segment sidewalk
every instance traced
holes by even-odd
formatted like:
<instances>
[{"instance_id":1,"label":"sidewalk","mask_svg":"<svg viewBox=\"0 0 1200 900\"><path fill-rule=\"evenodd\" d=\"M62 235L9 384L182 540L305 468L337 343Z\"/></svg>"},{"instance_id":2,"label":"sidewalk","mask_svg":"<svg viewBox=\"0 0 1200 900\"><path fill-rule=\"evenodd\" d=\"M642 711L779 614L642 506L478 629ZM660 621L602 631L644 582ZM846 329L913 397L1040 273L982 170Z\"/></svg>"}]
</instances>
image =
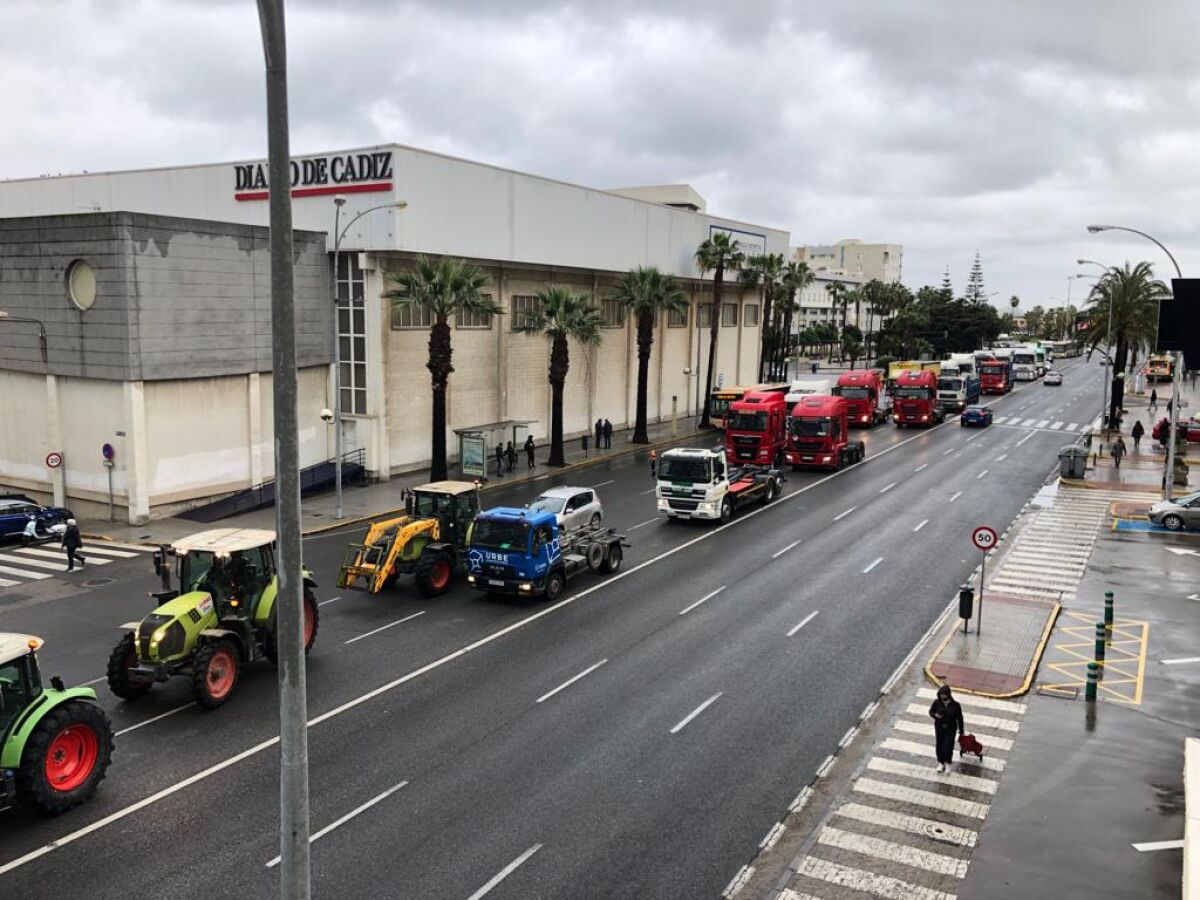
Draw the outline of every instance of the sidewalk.
<instances>
[{"instance_id":1,"label":"sidewalk","mask_svg":"<svg viewBox=\"0 0 1200 900\"><path fill-rule=\"evenodd\" d=\"M525 454L521 451L515 470L498 478L494 471L494 458L489 459L489 478L480 488L487 491L561 476L584 467L685 442L699 443L708 446L720 441L720 432L697 432L694 416L678 421L678 436L672 439L670 421L648 426L649 445L631 444L632 430L614 431L611 449L583 451L579 439L565 442L564 453L566 466L550 468L544 463L549 451L548 446L538 446L536 455L537 463L533 470L528 470ZM424 469L392 477L389 481L362 485L345 485L343 491L343 519L335 520L336 502L333 490L301 498L302 532L308 535L403 511L402 491L429 481L429 470ZM275 507L269 507L233 516L209 524L178 517L157 519L142 525L95 521L82 523L86 539L138 543L167 543L209 527L275 529ZM452 464L449 475L451 479L459 478L457 464Z\"/></svg>"}]
</instances>

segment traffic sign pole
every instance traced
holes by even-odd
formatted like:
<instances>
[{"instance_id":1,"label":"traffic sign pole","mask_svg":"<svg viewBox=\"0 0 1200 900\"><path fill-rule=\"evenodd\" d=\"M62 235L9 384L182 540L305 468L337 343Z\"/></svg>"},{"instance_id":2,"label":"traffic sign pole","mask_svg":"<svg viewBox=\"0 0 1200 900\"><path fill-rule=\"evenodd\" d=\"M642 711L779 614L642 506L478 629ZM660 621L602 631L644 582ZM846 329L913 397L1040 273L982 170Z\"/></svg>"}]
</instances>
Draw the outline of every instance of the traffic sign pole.
<instances>
[{"instance_id":1,"label":"traffic sign pole","mask_svg":"<svg viewBox=\"0 0 1200 900\"><path fill-rule=\"evenodd\" d=\"M982 630L982 611L984 603L985 570L987 551L983 549L980 570L980 584L979 595L978 618L976 629L976 636L980 635Z\"/></svg>"},{"instance_id":2,"label":"traffic sign pole","mask_svg":"<svg viewBox=\"0 0 1200 900\"><path fill-rule=\"evenodd\" d=\"M984 597L986 554L998 544L998 536L995 530L985 525L976 527L973 531L971 538L973 543L982 553L980 572L979 597L979 610L976 631L977 635L981 634L982 622L982 612Z\"/></svg>"}]
</instances>

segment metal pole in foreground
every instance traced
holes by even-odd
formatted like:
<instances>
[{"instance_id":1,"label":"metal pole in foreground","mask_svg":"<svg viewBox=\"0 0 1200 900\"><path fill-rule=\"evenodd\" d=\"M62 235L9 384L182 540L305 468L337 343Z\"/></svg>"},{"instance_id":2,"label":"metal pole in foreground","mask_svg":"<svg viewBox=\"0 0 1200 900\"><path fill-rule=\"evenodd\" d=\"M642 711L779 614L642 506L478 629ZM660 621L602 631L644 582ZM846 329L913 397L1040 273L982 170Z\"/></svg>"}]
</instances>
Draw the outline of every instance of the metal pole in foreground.
<instances>
[{"instance_id":1,"label":"metal pole in foreground","mask_svg":"<svg viewBox=\"0 0 1200 900\"><path fill-rule=\"evenodd\" d=\"M308 900L311 893L305 663L303 649L296 356L293 267L293 234L290 195L290 159L288 122L286 44L283 0L258 0L266 73L269 159L273 390L277 537L277 624L280 721L280 896L286 900Z\"/></svg>"},{"instance_id":2,"label":"metal pole in foreground","mask_svg":"<svg viewBox=\"0 0 1200 900\"><path fill-rule=\"evenodd\" d=\"M982 626L982 610L984 603L984 580L987 551L983 550L980 569L980 584L979 597L978 618L976 630L976 635L981 634Z\"/></svg>"},{"instance_id":3,"label":"metal pole in foreground","mask_svg":"<svg viewBox=\"0 0 1200 900\"><path fill-rule=\"evenodd\" d=\"M345 201L344 197L334 197L335 209L333 293L334 326L333 330L334 352L334 419L335 441L335 520L343 519L343 499L342 462L343 450L341 384L340 330L338 292L340 239L340 210ZM349 316L353 316L349 295L347 306Z\"/></svg>"},{"instance_id":4,"label":"metal pole in foreground","mask_svg":"<svg viewBox=\"0 0 1200 900\"><path fill-rule=\"evenodd\" d=\"M1179 394L1181 370L1183 363L1183 354L1176 352L1172 352L1173 370L1171 400L1171 411L1168 438L1167 469L1164 482L1164 498L1170 502L1174 497L1174 474L1180 398Z\"/></svg>"}]
</instances>

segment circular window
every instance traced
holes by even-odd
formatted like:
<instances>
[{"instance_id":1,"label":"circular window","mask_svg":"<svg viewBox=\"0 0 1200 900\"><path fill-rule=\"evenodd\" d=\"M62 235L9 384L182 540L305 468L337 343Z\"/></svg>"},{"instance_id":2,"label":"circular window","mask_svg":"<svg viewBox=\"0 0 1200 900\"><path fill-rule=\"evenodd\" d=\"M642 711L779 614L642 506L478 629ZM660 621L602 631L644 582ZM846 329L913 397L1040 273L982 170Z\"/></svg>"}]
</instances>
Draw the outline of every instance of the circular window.
<instances>
[{"instance_id":1,"label":"circular window","mask_svg":"<svg viewBox=\"0 0 1200 900\"><path fill-rule=\"evenodd\" d=\"M96 294L96 281L94 271L90 265L82 260L74 260L67 269L67 287L69 296L73 304L79 309L85 311L91 308L95 300Z\"/></svg>"}]
</instances>

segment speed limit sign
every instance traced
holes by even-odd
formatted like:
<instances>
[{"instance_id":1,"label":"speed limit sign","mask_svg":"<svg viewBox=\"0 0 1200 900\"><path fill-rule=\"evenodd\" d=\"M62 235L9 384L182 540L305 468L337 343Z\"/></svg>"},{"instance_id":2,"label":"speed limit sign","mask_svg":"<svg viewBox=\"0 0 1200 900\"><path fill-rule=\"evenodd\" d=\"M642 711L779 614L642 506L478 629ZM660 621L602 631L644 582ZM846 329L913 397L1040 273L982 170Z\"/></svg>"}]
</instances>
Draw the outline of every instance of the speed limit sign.
<instances>
[{"instance_id":1,"label":"speed limit sign","mask_svg":"<svg viewBox=\"0 0 1200 900\"><path fill-rule=\"evenodd\" d=\"M998 541L998 537L996 531L988 526L978 526L973 530L971 538L974 545L982 551L986 552L995 547Z\"/></svg>"},{"instance_id":2,"label":"speed limit sign","mask_svg":"<svg viewBox=\"0 0 1200 900\"><path fill-rule=\"evenodd\" d=\"M45 456L45 465L49 468L54 469L60 467L62 463L62 457L60 453L51 451Z\"/></svg>"}]
</instances>

